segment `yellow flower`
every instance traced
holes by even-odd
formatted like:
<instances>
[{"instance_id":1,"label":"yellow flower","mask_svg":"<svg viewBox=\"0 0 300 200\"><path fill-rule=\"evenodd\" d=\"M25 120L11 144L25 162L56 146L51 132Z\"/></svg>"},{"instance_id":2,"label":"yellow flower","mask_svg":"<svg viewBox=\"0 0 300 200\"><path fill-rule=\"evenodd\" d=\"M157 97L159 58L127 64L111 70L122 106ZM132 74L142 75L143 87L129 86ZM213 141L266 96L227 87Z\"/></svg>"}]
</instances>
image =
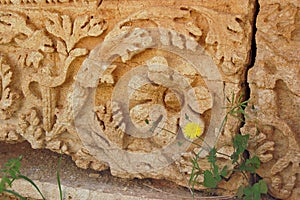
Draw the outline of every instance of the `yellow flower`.
<instances>
[{"instance_id":1,"label":"yellow flower","mask_svg":"<svg viewBox=\"0 0 300 200\"><path fill-rule=\"evenodd\" d=\"M191 139L195 139L195 138L200 136L202 132L202 130L200 126L196 123L192 122L188 123L187 123L183 131L187 137Z\"/></svg>"}]
</instances>

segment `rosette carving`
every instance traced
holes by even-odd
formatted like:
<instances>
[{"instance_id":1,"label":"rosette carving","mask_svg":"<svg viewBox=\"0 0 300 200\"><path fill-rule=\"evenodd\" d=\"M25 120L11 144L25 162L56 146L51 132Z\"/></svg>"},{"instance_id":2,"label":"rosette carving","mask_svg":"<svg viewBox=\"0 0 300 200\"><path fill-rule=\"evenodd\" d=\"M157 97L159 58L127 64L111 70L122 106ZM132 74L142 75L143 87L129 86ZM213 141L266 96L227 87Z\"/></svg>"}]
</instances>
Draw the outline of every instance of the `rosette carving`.
<instances>
[{"instance_id":1,"label":"rosette carving","mask_svg":"<svg viewBox=\"0 0 300 200\"><path fill-rule=\"evenodd\" d=\"M218 133L214 127L222 125L219 116L224 114L220 104L213 106L213 101L224 102L221 77L218 70L208 56L203 53L202 49L193 39L172 30L160 29L125 28L111 33L105 38L104 43L93 50L85 61L77 76L73 96L73 103L75 111L75 126L84 145L97 159L109 164L112 173L121 176L139 176L139 174L156 174L158 170L162 170L172 164L191 146L191 141L182 133L182 128L191 121L199 124L204 131L203 136L206 141L203 145L206 149L215 142ZM161 51L161 55L152 57L149 48ZM204 65L197 65L196 57L204 61L207 65L211 65L208 70ZM144 61L139 60L134 56L141 54L147 55ZM175 59L181 66L173 65ZM102 90L112 91L103 95ZM119 57L122 62L115 62ZM110 77L110 81L103 81ZM214 118L210 123L210 118Z\"/></svg>"}]
</instances>

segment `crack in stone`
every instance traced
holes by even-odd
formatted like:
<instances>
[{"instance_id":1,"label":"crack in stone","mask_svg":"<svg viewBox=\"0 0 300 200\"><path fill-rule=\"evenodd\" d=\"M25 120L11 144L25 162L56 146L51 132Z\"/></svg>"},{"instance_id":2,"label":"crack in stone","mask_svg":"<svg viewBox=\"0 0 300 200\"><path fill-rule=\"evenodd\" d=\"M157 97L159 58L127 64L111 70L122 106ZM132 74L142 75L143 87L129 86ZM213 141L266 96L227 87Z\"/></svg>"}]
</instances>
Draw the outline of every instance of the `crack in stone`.
<instances>
[{"instance_id":1,"label":"crack in stone","mask_svg":"<svg viewBox=\"0 0 300 200\"><path fill-rule=\"evenodd\" d=\"M257 17L260 10L260 6L258 0L255 0L254 9L253 21L252 30L252 36L251 47L250 58L250 62L248 66L247 67L245 75L245 82L243 83L245 88L245 100L249 100L250 98L250 89L248 81L248 73L250 69L254 66L256 59L257 52L256 37L257 28L256 25ZM243 126L245 124L242 124L242 128Z\"/></svg>"},{"instance_id":2,"label":"crack in stone","mask_svg":"<svg viewBox=\"0 0 300 200\"><path fill-rule=\"evenodd\" d=\"M245 82L243 83L244 89L244 100L246 101L250 99L250 96L251 92L248 80L248 73L250 69L254 66L256 59L257 52L256 35L257 30L256 23L259 11L260 11L260 6L258 0L255 0L254 7L254 11L252 29L252 34L250 58L250 62L248 66L247 67L245 74ZM253 184L257 181L257 174L251 174L250 177L250 183ZM245 160L250 158L250 154L247 150L243 155L243 156ZM239 130L244 127L246 123L245 121L245 117L243 115L243 121L241 122ZM240 134L241 134L240 130L239 133ZM246 109L245 107L244 110Z\"/></svg>"},{"instance_id":3,"label":"crack in stone","mask_svg":"<svg viewBox=\"0 0 300 200\"><path fill-rule=\"evenodd\" d=\"M103 2L103 0L98 0L97 7L99 8Z\"/></svg>"}]
</instances>

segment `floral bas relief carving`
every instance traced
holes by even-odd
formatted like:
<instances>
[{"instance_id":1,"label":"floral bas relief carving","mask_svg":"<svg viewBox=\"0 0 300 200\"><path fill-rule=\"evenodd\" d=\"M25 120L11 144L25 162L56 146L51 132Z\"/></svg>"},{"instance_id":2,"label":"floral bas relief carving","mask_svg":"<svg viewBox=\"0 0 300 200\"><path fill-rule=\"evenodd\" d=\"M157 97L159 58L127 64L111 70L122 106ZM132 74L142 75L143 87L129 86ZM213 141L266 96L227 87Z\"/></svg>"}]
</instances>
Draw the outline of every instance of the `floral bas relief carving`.
<instances>
[{"instance_id":1,"label":"floral bas relief carving","mask_svg":"<svg viewBox=\"0 0 300 200\"><path fill-rule=\"evenodd\" d=\"M300 160L300 156L299 152L300 150L293 133L287 124L280 119L274 119L267 117L259 122L254 124L249 122L247 126L243 128L243 132L251 135L251 139L249 148L251 149L251 153L258 156L262 162L262 166L257 172L265 179L269 186L269 192L275 196L285 199L291 196L296 185L300 170L299 169ZM255 126L257 128L252 128Z\"/></svg>"},{"instance_id":2,"label":"floral bas relief carving","mask_svg":"<svg viewBox=\"0 0 300 200\"><path fill-rule=\"evenodd\" d=\"M268 184L269 192L276 197L282 199L299 199L300 193L299 185L300 171L299 165L300 159L299 137L300 119L300 94L299 85L300 81L299 58L300 45L299 38L300 34L299 17L299 10L300 4L296 1L286 1L276 0L271 2L265 1L259 1L260 5L260 12L258 13L256 38L257 46L257 54L254 67L249 70L248 76L248 80L251 92L250 97L250 105L247 111L250 117L246 122L246 126L242 129L244 134L250 133L252 137L252 142L249 147L251 153L259 156L262 161L262 165L258 173Z\"/></svg>"},{"instance_id":3,"label":"floral bas relief carving","mask_svg":"<svg viewBox=\"0 0 300 200\"><path fill-rule=\"evenodd\" d=\"M97 87L97 77L95 72L89 74L93 69L97 70L100 75L99 80L104 72L98 71L110 65L109 59L115 58L115 52L118 48L113 47L112 51L106 50L111 42L107 37L105 45L97 48L91 53L88 59L84 62L82 70L77 78L76 89L74 92L74 104L81 106L77 108L75 120L75 126L79 132L89 129L92 132L79 134L89 150L99 158L107 157L106 163L109 161L112 173L125 173L121 171L125 171L137 175L141 173L156 173L155 171L160 168L168 165L169 159L174 159L175 153L189 146L191 142L183 140L182 135L176 137L177 132L180 131L177 126L177 121L180 120L180 126L184 126L184 115L189 116L190 119L201 124L203 129L205 128L203 120L189 108L190 99L188 98L187 91L192 91L188 80L169 67L166 58L162 57L153 57L146 61L146 66L135 67L121 77L116 83L111 95L112 103L104 99L95 99L103 103L95 109L91 107L84 107L89 104L83 102L92 97L85 88ZM121 39L120 36L126 36L118 44L125 44L126 48L120 48L120 52L118 52L124 63L138 53L142 53L148 45L153 47L154 36L160 33L162 30L133 29L132 33L126 35L123 33L113 36ZM169 112L163 108L166 103L163 96L168 90L174 93L179 101L178 104L181 108L180 114ZM140 123L148 118L153 128L154 133L147 131L151 126L144 126ZM213 135L209 136L208 142L214 142L212 138L215 134L215 129L207 127L208 131ZM96 141L99 148L91 148L88 146L95 146L90 141L89 137ZM119 154L120 160L109 160L115 153ZM133 35L141 36L140 40L136 41L129 38ZM87 120L81 117L88 117L91 125L81 123ZM212 112L213 114L223 111L215 107ZM174 130L173 134L167 131L161 131L162 126L164 130ZM210 89L215 89L207 79ZM106 156L102 149L111 153ZM217 74L209 78L216 80ZM208 63L210 62L203 54L203 58ZM100 53L102 49L105 49L104 55ZM159 151L163 151L162 155L167 157L161 157ZM138 131L137 127L141 127L142 132ZM88 82L84 79L87 77L91 80ZM96 117L92 113L94 109L96 112ZM163 46L160 48L168 50L168 48ZM194 69L194 79L197 75ZM157 37L165 41L166 38ZM218 96L214 98L222 98L222 95ZM141 155L144 159L137 159ZM219 73L215 67L215 73ZM147 117L144 120L141 116ZM128 48L128 52L123 50ZM154 91L152 96L150 91ZM213 122L218 123L217 119ZM102 58L103 55L108 56ZM103 62L103 66L99 65ZM118 71L117 67L114 71ZM206 81L202 80L202 84ZM173 118L173 122L169 120ZM153 160L157 160L156 164ZM81 114L85 112L88 114Z\"/></svg>"},{"instance_id":4,"label":"floral bas relief carving","mask_svg":"<svg viewBox=\"0 0 300 200\"><path fill-rule=\"evenodd\" d=\"M214 143L219 130L211 127L220 127L222 118L218 117L219 121L215 119L210 121L209 116L222 116L225 110L219 107L219 111L215 110L218 106L212 102L226 102L222 98L223 88L222 81L218 81L218 69L211 67L208 72L204 67L211 63L203 54L197 56L198 60L203 60L207 65L194 68L187 63L181 62L185 67L172 68L170 62L176 58L169 54L158 51L161 56L152 56L152 52L146 52L148 47L154 48L156 41L172 46L172 50L162 47L163 50L182 56L179 52L182 46L175 43L187 44L188 51L197 53L200 47L190 39L171 30L168 35L168 30L154 29L124 28L124 32L117 30L105 38L105 42L103 46L96 47L84 62L81 70L76 78L76 88L74 92L74 104L78 108L75 112L75 125L85 146L95 157L103 160L108 163L113 174L122 177L156 177L170 169L176 176L176 182L185 185L189 178L182 168L189 166L185 159L180 159L183 153L175 153L183 149L187 150L191 143L182 135L180 127L184 127L185 116L201 125L207 132L205 133L207 141ZM108 84L101 80L103 75L108 76L104 69L109 69L109 74L114 77L114 81ZM209 121L209 125L220 122L220 124L206 127L204 120ZM142 61L135 55L142 55L146 57L146 61ZM114 62L117 52L122 62ZM204 161L205 151L202 152L202 159L198 161L203 165ZM112 92L103 96L101 92L105 89ZM130 40L133 35L137 36L138 40L134 42ZM196 151L186 155L195 156ZM199 109L196 101L203 106ZM215 73L210 74L211 70L216 69ZM115 44L127 46L121 48ZM113 72L109 66L115 66ZM184 60L193 61L190 57ZM193 54L187 52L186 57ZM195 95L196 91L202 97ZM201 112L203 119L199 117ZM149 124L144 123L147 119ZM220 84L216 86L211 83ZM86 125L86 121L91 122ZM174 181L173 177L168 177Z\"/></svg>"},{"instance_id":5,"label":"floral bas relief carving","mask_svg":"<svg viewBox=\"0 0 300 200\"><path fill-rule=\"evenodd\" d=\"M9 141L14 139L18 141L25 139L30 142L33 148L46 148L71 155L78 165L85 168L91 167L100 171L108 167L95 159L87 151L80 153L83 148L76 132L72 126L72 111L70 106L61 106L61 100L65 102L67 94L61 93L58 87L62 87L70 71L70 66L75 63L78 58L88 54L88 49L84 47L78 49L77 44L87 37L96 37L102 34L107 27L105 20L98 16L93 16L85 14L80 14L72 20L67 14L61 15L55 12L45 11L38 13L39 17L44 18L46 23L42 24L35 20L38 14L33 14L34 10L26 9L21 12L7 11L1 12L0 17L0 35L1 50L9 55L9 60L13 70L18 72L16 80L20 81L18 88L22 87L22 106L14 117L19 116L18 119L11 119L18 122L18 128L14 136L13 132L6 130L1 132L1 140ZM3 85L3 103L7 97L5 111L13 113L8 104L9 99L13 100L18 96L11 92L9 87L11 77L10 66L6 64L1 56L1 63L3 71L2 81Z\"/></svg>"},{"instance_id":6,"label":"floral bas relief carving","mask_svg":"<svg viewBox=\"0 0 300 200\"><path fill-rule=\"evenodd\" d=\"M134 1L104 1L100 7L93 1L86 2L76 1L8 1L4 0L0 9L0 51L8 56L8 64L11 68L16 81L15 85L21 88L20 109L13 113L10 123L18 127L16 134L30 142L34 148L45 148L70 155L79 167L100 170L110 168L114 175L124 177L148 177L168 179L187 187L189 177L187 172L192 164L187 161L199 151L180 130L190 119L201 125L203 138L211 145L216 144L227 152L232 149L228 145L238 126L235 119L231 119L223 132L219 134L216 130L220 125L221 116L227 111L218 108L225 107L225 96L242 92L240 85L244 80L245 67L249 61L249 55L253 9L253 1L235 1L216 3L216 0L211 3L195 1L187 2L160 2L163 6L154 8L151 1L142 1L143 11ZM83 105L81 99L91 104L89 118L81 128L91 130L90 135L81 133L76 125L76 117L82 114ZM198 163L209 167L205 160L206 151L204 150ZM3 139L14 138L10 131L5 131ZM120 92L127 91L128 98L117 97ZM220 163L230 165L229 160L219 157ZM139 72L138 76L127 76L130 71ZM236 188L230 186L221 186L230 192ZM102 42L108 44L100 51L98 47ZM208 148L201 140L197 140L203 148ZM92 96L88 87L95 90ZM233 181L238 182L242 178L236 177ZM109 59L99 61L99 56ZM154 48L157 43L163 48ZM88 102L95 97L95 103ZM121 81L127 84L122 87ZM24 7L17 6L21 2ZM76 102L73 97L81 100ZM187 52L182 57L181 52Z\"/></svg>"}]
</instances>

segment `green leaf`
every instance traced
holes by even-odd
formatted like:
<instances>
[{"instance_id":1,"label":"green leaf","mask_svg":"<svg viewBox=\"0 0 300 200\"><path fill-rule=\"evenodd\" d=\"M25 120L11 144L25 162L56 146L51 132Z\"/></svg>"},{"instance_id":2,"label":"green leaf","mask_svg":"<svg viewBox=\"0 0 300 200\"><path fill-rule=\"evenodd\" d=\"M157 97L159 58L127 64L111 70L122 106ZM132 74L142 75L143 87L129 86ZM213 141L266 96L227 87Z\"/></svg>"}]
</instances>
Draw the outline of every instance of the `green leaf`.
<instances>
[{"instance_id":1,"label":"green leaf","mask_svg":"<svg viewBox=\"0 0 300 200\"><path fill-rule=\"evenodd\" d=\"M222 178L219 173L219 167L215 164L213 164L213 175L216 181L219 182L223 179Z\"/></svg>"},{"instance_id":2,"label":"green leaf","mask_svg":"<svg viewBox=\"0 0 300 200\"><path fill-rule=\"evenodd\" d=\"M233 139L233 146L236 151L237 154L239 155L245 151L248 145L248 141L250 136L248 135L250 134L244 135L237 134Z\"/></svg>"},{"instance_id":3,"label":"green leaf","mask_svg":"<svg viewBox=\"0 0 300 200\"><path fill-rule=\"evenodd\" d=\"M255 168L252 166L248 166L244 164L246 163L242 163L239 168L241 171L246 171L251 173L255 173Z\"/></svg>"},{"instance_id":4,"label":"green leaf","mask_svg":"<svg viewBox=\"0 0 300 200\"><path fill-rule=\"evenodd\" d=\"M193 163L193 168L197 169L197 170L202 172L202 170L199 165L198 162L198 157L196 156L195 158L191 159L192 165Z\"/></svg>"},{"instance_id":5,"label":"green leaf","mask_svg":"<svg viewBox=\"0 0 300 200\"><path fill-rule=\"evenodd\" d=\"M232 161L232 165L233 164L237 162L239 158L239 154L238 154L235 152L234 151L230 157Z\"/></svg>"},{"instance_id":6,"label":"green leaf","mask_svg":"<svg viewBox=\"0 0 300 200\"><path fill-rule=\"evenodd\" d=\"M60 178L60 173L61 163L62 157L62 153L61 153L58 163L56 174L57 175L58 189L59 187L60 200L63 200L62 190Z\"/></svg>"},{"instance_id":7,"label":"green leaf","mask_svg":"<svg viewBox=\"0 0 300 200\"><path fill-rule=\"evenodd\" d=\"M267 194L267 190L268 190L266 182L264 180L260 180L257 184L256 182L253 186L248 186L243 189L244 198L242 199L256 200L260 200L261 198L261 194Z\"/></svg>"},{"instance_id":8,"label":"green leaf","mask_svg":"<svg viewBox=\"0 0 300 200\"><path fill-rule=\"evenodd\" d=\"M242 199L245 200L253 200L253 198L251 194L250 196L246 196Z\"/></svg>"},{"instance_id":9,"label":"green leaf","mask_svg":"<svg viewBox=\"0 0 300 200\"><path fill-rule=\"evenodd\" d=\"M197 179L199 175L203 174L203 170L200 167L197 161L198 161L198 156L195 156L195 157L191 159L192 164L192 166L193 164L192 169L189 181L189 185L193 186L192 187L192 190L194 190L194 187L197 182Z\"/></svg>"},{"instance_id":10,"label":"green leaf","mask_svg":"<svg viewBox=\"0 0 300 200\"><path fill-rule=\"evenodd\" d=\"M244 194L244 186L240 186L238 189L236 194L238 198L242 198L242 197Z\"/></svg>"},{"instance_id":11,"label":"green leaf","mask_svg":"<svg viewBox=\"0 0 300 200\"><path fill-rule=\"evenodd\" d=\"M214 176L218 175L219 173L219 168L214 162L212 165L212 169Z\"/></svg>"},{"instance_id":12,"label":"green leaf","mask_svg":"<svg viewBox=\"0 0 300 200\"><path fill-rule=\"evenodd\" d=\"M231 101L228 101L233 104L235 100L235 95L232 91L232 97Z\"/></svg>"},{"instance_id":13,"label":"green leaf","mask_svg":"<svg viewBox=\"0 0 300 200\"><path fill-rule=\"evenodd\" d=\"M34 187L38 192L41 196L43 200L45 200L45 198L38 187L34 182L32 182L34 181L29 178L23 175L19 175L19 178L22 179L26 180L28 182L33 186L34 186Z\"/></svg>"},{"instance_id":14,"label":"green leaf","mask_svg":"<svg viewBox=\"0 0 300 200\"><path fill-rule=\"evenodd\" d=\"M204 180L203 185L208 188L216 188L217 186L217 180L214 179L216 178L214 178L212 173L208 170L205 170L204 175Z\"/></svg>"},{"instance_id":15,"label":"green leaf","mask_svg":"<svg viewBox=\"0 0 300 200\"><path fill-rule=\"evenodd\" d=\"M266 182L263 180L261 180L257 183L259 184L260 192L261 193L263 194L267 194L268 190L268 188Z\"/></svg>"},{"instance_id":16,"label":"green leaf","mask_svg":"<svg viewBox=\"0 0 300 200\"><path fill-rule=\"evenodd\" d=\"M16 172L13 170L9 170L8 172L13 179L16 179L17 177Z\"/></svg>"},{"instance_id":17,"label":"green leaf","mask_svg":"<svg viewBox=\"0 0 300 200\"><path fill-rule=\"evenodd\" d=\"M228 173L228 168L226 164L221 171L220 174L222 177L226 177Z\"/></svg>"},{"instance_id":18,"label":"green leaf","mask_svg":"<svg viewBox=\"0 0 300 200\"><path fill-rule=\"evenodd\" d=\"M244 188L243 192L245 196L252 196L253 192L253 191L251 186L248 186Z\"/></svg>"},{"instance_id":19,"label":"green leaf","mask_svg":"<svg viewBox=\"0 0 300 200\"><path fill-rule=\"evenodd\" d=\"M7 183L11 188L11 185L14 180L14 179L11 180L7 177L3 177L2 179L5 185Z\"/></svg>"},{"instance_id":20,"label":"green leaf","mask_svg":"<svg viewBox=\"0 0 300 200\"><path fill-rule=\"evenodd\" d=\"M258 183L256 183L252 186L251 191L252 189L252 199L255 200L260 200L261 192L260 191L260 187Z\"/></svg>"},{"instance_id":21,"label":"green leaf","mask_svg":"<svg viewBox=\"0 0 300 200\"><path fill-rule=\"evenodd\" d=\"M149 120L147 119L145 119L145 123L148 124L149 124Z\"/></svg>"},{"instance_id":22,"label":"green leaf","mask_svg":"<svg viewBox=\"0 0 300 200\"><path fill-rule=\"evenodd\" d=\"M259 157L255 155L256 156L254 156L251 158L247 159L246 164L251 164L256 165L259 169L260 165L260 161Z\"/></svg>"},{"instance_id":23,"label":"green leaf","mask_svg":"<svg viewBox=\"0 0 300 200\"><path fill-rule=\"evenodd\" d=\"M215 147L213 147L210 151L208 157L207 155L208 162L212 163L216 163L216 155L217 151Z\"/></svg>"},{"instance_id":24,"label":"green leaf","mask_svg":"<svg viewBox=\"0 0 300 200\"><path fill-rule=\"evenodd\" d=\"M10 193L11 194L17 197L22 200L26 200L26 198L25 198L16 192L11 190L5 189L4 188L4 192Z\"/></svg>"},{"instance_id":25,"label":"green leaf","mask_svg":"<svg viewBox=\"0 0 300 200\"><path fill-rule=\"evenodd\" d=\"M4 178L6 177L3 177L1 181L0 184L0 192L1 194L6 187L6 183L3 179Z\"/></svg>"},{"instance_id":26,"label":"green leaf","mask_svg":"<svg viewBox=\"0 0 300 200\"><path fill-rule=\"evenodd\" d=\"M215 179L217 182L218 183L222 180L222 176L221 178L220 174L215 174Z\"/></svg>"},{"instance_id":27,"label":"green leaf","mask_svg":"<svg viewBox=\"0 0 300 200\"><path fill-rule=\"evenodd\" d=\"M246 160L246 165L251 165L252 166L256 169L258 169L260 166L260 161L259 157L255 156L253 156L253 157Z\"/></svg>"},{"instance_id":28,"label":"green leaf","mask_svg":"<svg viewBox=\"0 0 300 200\"><path fill-rule=\"evenodd\" d=\"M255 172L260 166L260 161L258 157L256 156L253 157L248 159L247 158L246 162L242 163L240 167L240 170L245 171L247 171L251 173L255 173Z\"/></svg>"}]
</instances>

